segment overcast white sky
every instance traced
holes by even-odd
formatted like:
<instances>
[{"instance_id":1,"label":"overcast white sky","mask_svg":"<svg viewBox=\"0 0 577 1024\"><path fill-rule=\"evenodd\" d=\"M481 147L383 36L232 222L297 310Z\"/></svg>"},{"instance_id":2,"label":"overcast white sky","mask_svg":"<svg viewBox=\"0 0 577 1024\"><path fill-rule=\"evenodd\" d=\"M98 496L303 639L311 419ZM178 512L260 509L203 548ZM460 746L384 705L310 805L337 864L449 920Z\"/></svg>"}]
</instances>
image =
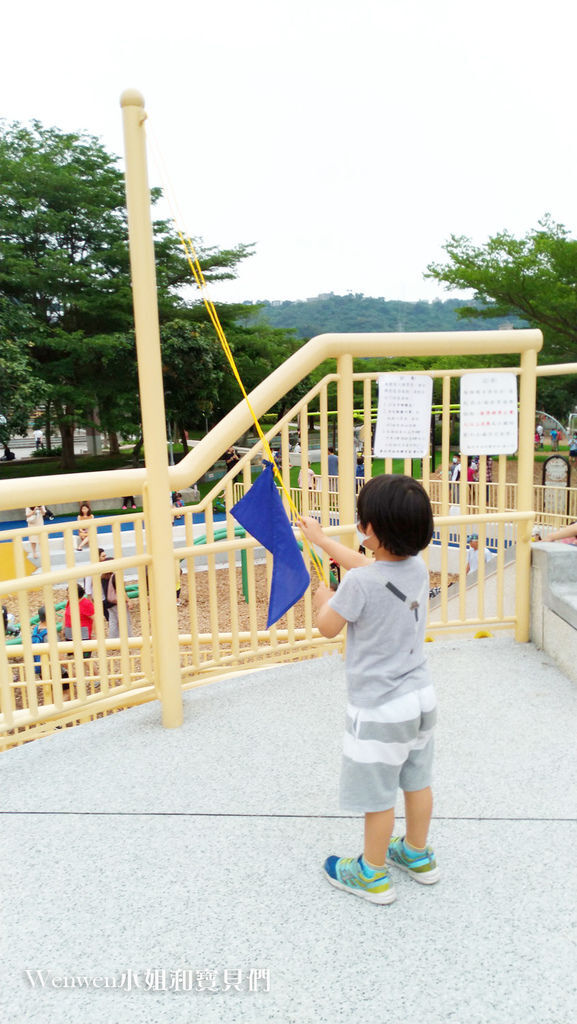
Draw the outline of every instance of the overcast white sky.
<instances>
[{"instance_id":1,"label":"overcast white sky","mask_svg":"<svg viewBox=\"0 0 577 1024\"><path fill-rule=\"evenodd\" d=\"M74 0L6 4L2 14L1 114L10 121L36 119L64 130L83 130L100 137L110 151L123 155L120 93L132 86L144 94L151 128L162 152L186 231L212 245L256 242L256 255L242 265L237 282L212 289L215 300L303 298L330 291L408 299L446 297L436 283L422 280L427 263L442 258L441 246L451 233L465 234L480 242L502 228L521 234L534 227L545 211L577 233L575 97L576 0L484 0L202 0L167 0L153 5L107 0L89 6ZM150 183L163 184L151 152Z\"/></svg>"}]
</instances>

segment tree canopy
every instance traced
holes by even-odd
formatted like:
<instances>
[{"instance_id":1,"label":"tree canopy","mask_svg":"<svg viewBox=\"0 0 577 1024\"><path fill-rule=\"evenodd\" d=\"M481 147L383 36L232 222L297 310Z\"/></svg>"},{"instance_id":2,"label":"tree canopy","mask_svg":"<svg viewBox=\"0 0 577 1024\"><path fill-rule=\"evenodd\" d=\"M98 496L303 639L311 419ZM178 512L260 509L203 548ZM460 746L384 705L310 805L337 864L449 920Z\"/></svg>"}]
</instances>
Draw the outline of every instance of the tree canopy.
<instances>
[{"instance_id":1,"label":"tree canopy","mask_svg":"<svg viewBox=\"0 0 577 1024\"><path fill-rule=\"evenodd\" d=\"M492 237L482 245L475 245L466 237L452 235L444 247L449 260L445 263L429 265L426 275L444 284L448 288L473 290L475 303L461 306L457 313L460 317L502 320L512 316L521 318L527 325L540 328L545 336L540 362L563 362L575 360L577 340L577 240L571 238L566 228L547 215L538 222L538 228L517 239L506 230ZM538 382L538 401L541 406L563 420L577 400L577 386L573 377L544 378Z\"/></svg>"},{"instance_id":2,"label":"tree canopy","mask_svg":"<svg viewBox=\"0 0 577 1024\"><path fill-rule=\"evenodd\" d=\"M30 125L0 124L0 336L0 355L17 366L9 342L19 343L21 355L30 361L30 379L43 381L42 393L51 417L57 420L62 437L64 465L73 465L73 427L98 421L109 431L126 429L138 422L139 416L124 181L116 156L109 154L97 139L87 134L67 133L34 122ZM154 230L160 325L181 322L181 343L175 346L173 328L165 332L166 382L180 375L179 414L195 410L195 397L201 381L209 396L222 376L216 357L210 361L216 376L193 379L191 374L184 374L182 361L182 330L188 321L191 328L191 344L201 338L194 321L205 318L203 308L191 290L190 269L176 232L167 221L155 221ZM207 282L235 277L237 264L251 252L251 246L243 244L223 250L194 241ZM224 324L231 321L240 308L218 309ZM160 190L152 189L153 205L159 200ZM171 409L175 410L174 389L169 391Z\"/></svg>"},{"instance_id":3,"label":"tree canopy","mask_svg":"<svg viewBox=\"0 0 577 1024\"><path fill-rule=\"evenodd\" d=\"M474 304L463 305L457 312L460 317L491 319L518 316L531 326L539 327L543 331L548 357L562 360L574 357L577 334L577 240L571 239L564 226L545 216L539 223L539 227L518 240L506 230L490 238L482 245L476 246L466 237L452 235L443 248L449 257L446 263L429 265L426 275L444 284L448 288L473 290Z\"/></svg>"}]
</instances>

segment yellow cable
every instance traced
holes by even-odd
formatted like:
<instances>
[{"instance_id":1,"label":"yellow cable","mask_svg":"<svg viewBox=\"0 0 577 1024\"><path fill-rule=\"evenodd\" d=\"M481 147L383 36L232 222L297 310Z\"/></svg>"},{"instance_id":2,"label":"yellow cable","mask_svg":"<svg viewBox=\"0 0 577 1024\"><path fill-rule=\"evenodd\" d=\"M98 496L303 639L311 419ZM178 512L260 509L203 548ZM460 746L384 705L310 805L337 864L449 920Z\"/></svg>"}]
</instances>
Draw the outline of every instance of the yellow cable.
<instances>
[{"instance_id":1,"label":"yellow cable","mask_svg":"<svg viewBox=\"0 0 577 1024\"><path fill-rule=\"evenodd\" d=\"M233 354L221 324L214 304L208 295L206 281L194 246L190 238L185 238L178 226L171 203L172 189L165 188L173 223L186 255L188 263L206 309L251 414L258 435L262 443L265 454L272 465L273 471L287 500L290 509L298 521L300 515L283 480L282 475L276 463L270 446L263 432L240 376ZM328 580L322 562L303 534L303 542L319 579L328 586ZM158 163L162 163L157 145L155 146ZM162 175L167 181L167 175Z\"/></svg>"}]
</instances>

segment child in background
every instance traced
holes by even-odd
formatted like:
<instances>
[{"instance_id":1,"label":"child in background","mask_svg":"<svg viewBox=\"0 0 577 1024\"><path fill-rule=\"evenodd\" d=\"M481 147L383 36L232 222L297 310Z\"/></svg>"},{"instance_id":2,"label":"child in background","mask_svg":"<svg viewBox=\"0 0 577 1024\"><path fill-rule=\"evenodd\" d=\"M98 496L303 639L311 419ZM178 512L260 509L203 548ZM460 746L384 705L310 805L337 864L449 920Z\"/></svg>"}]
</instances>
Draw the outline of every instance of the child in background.
<instances>
[{"instance_id":1,"label":"child in background","mask_svg":"<svg viewBox=\"0 0 577 1024\"><path fill-rule=\"evenodd\" d=\"M47 638L46 612L44 606L40 606L37 613L38 617L38 621L33 630L31 635L31 639L33 644L46 642ZM34 655L35 673L38 677L41 675L41 655Z\"/></svg>"},{"instance_id":2,"label":"child in background","mask_svg":"<svg viewBox=\"0 0 577 1024\"><path fill-rule=\"evenodd\" d=\"M378 904L390 903L396 898L387 864L400 868L419 883L432 884L440 878L434 854L427 841L432 811L431 781L436 700L424 652L429 576L419 552L429 545L434 527L430 501L421 484L409 477L386 474L372 478L358 493L358 519L363 535L360 542L375 556L373 560L327 537L317 520L307 516L301 520L301 529L309 542L319 547L349 572L335 594L322 584L314 596L318 628L323 636L334 637L348 624L346 655L348 701L341 778L341 807L349 813L365 813L364 851L356 858L328 856L323 869L329 884ZM399 787L405 794L406 836L393 838L394 810Z\"/></svg>"},{"instance_id":3,"label":"child in background","mask_svg":"<svg viewBox=\"0 0 577 1024\"><path fill-rule=\"evenodd\" d=\"M94 519L89 502L84 502L80 505L79 514L77 518L80 523ZM82 528L78 530L77 550L80 550L88 546L89 542L89 533L87 529Z\"/></svg>"},{"instance_id":4,"label":"child in background","mask_svg":"<svg viewBox=\"0 0 577 1024\"><path fill-rule=\"evenodd\" d=\"M184 509L184 504L181 492L172 492L171 497L171 504L173 508L173 521L179 519L183 517L183 513L178 510Z\"/></svg>"},{"instance_id":5,"label":"child in background","mask_svg":"<svg viewBox=\"0 0 577 1024\"><path fill-rule=\"evenodd\" d=\"M81 638L84 640L91 639L94 614L95 611L93 602L85 596L84 588L79 584L77 584L78 602L81 632ZM68 599L64 612L64 631L65 639L68 641L73 640L72 629L70 599ZM84 656L88 657L90 652L85 652ZM71 588L75 584L70 584Z\"/></svg>"}]
</instances>

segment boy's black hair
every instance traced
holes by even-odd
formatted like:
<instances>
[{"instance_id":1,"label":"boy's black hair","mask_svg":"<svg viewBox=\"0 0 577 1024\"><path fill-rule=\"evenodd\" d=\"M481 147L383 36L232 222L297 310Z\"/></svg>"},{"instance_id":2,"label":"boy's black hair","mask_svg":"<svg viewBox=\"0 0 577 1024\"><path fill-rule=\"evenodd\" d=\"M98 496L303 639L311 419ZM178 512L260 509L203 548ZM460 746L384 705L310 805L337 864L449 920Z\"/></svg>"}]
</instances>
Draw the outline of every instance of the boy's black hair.
<instances>
[{"instance_id":1,"label":"boy's black hair","mask_svg":"<svg viewBox=\"0 0 577 1024\"><path fill-rule=\"evenodd\" d=\"M46 611L44 606L40 606L37 613L39 621L46 621Z\"/></svg>"},{"instance_id":2,"label":"boy's black hair","mask_svg":"<svg viewBox=\"0 0 577 1024\"><path fill-rule=\"evenodd\" d=\"M380 544L392 554L399 556L415 555L429 545L433 531L433 515L428 495L420 483L412 478L404 475L384 474L370 479L359 492L357 509L360 526L364 528L370 523Z\"/></svg>"}]
</instances>

